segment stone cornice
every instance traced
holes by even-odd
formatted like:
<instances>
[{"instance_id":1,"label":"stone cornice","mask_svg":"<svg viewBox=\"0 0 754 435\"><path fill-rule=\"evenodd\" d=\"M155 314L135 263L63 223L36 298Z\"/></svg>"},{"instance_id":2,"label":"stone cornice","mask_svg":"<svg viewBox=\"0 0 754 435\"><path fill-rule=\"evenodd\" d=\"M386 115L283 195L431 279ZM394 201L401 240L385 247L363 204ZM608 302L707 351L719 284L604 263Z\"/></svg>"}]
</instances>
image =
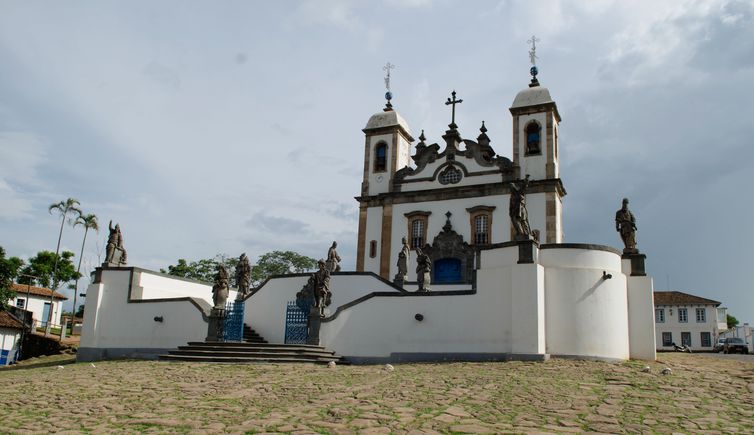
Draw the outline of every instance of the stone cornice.
<instances>
[{"instance_id":1,"label":"stone cornice","mask_svg":"<svg viewBox=\"0 0 754 435\"><path fill-rule=\"evenodd\" d=\"M382 193L377 195L354 197L357 201L368 207L420 202L448 200L510 194L510 183L502 182L464 186L458 186L416 191ZM561 180L555 179L537 180L531 181L527 189L527 194L550 192L555 192L564 197L566 192Z\"/></svg>"}]
</instances>

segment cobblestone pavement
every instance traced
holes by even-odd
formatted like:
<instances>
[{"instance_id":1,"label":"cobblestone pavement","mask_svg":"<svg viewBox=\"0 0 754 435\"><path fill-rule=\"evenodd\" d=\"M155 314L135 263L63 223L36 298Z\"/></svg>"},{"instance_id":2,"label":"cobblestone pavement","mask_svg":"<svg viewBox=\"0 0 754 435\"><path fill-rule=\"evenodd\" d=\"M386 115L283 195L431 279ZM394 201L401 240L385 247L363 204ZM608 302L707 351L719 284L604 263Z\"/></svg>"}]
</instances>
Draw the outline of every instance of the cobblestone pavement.
<instances>
[{"instance_id":1,"label":"cobblestone pavement","mask_svg":"<svg viewBox=\"0 0 754 435\"><path fill-rule=\"evenodd\" d=\"M20 433L80 432L235 433L279 432L312 433L465 433L548 432L559 433L587 431L617 433L653 432L718 433L754 433L754 364L685 354L661 354L659 362L649 363L634 361L621 364L564 360L535 363L512 362L496 363L396 364L393 371L384 366L324 366L287 364L245 365L153 362L149 361L113 361L0 372L0 388L6 396L0 410L1 432ZM668 366L673 374L660 374Z\"/></svg>"}]
</instances>

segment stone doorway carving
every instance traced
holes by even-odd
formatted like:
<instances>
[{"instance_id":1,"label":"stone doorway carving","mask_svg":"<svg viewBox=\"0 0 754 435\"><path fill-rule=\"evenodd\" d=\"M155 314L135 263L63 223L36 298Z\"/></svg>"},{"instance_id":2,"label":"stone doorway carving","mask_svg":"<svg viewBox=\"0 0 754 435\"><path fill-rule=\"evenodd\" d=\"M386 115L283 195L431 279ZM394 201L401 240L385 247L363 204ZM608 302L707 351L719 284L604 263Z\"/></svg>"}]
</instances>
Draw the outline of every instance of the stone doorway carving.
<instances>
[{"instance_id":1,"label":"stone doorway carving","mask_svg":"<svg viewBox=\"0 0 754 435\"><path fill-rule=\"evenodd\" d=\"M475 249L462 239L464 238L454 231L450 222L450 217L452 213L446 213L447 219L442 231L435 237L431 245L427 244L422 251L427 254L432 261L433 267L433 283L473 283Z\"/></svg>"}]
</instances>

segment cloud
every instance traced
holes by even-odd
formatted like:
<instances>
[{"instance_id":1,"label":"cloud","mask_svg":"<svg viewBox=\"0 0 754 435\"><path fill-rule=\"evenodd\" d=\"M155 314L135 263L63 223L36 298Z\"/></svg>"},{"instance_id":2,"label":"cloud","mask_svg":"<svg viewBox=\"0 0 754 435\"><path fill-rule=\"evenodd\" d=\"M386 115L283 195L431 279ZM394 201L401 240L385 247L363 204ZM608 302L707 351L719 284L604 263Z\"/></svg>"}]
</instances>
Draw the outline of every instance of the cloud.
<instances>
[{"instance_id":1,"label":"cloud","mask_svg":"<svg viewBox=\"0 0 754 435\"><path fill-rule=\"evenodd\" d=\"M271 216L264 212L258 212L251 217L246 223L247 226L259 232L267 232L278 235L284 236L294 234L303 234L310 231L310 226L305 222L301 220L277 216Z\"/></svg>"},{"instance_id":2,"label":"cloud","mask_svg":"<svg viewBox=\"0 0 754 435\"><path fill-rule=\"evenodd\" d=\"M13 219L25 218L33 209L32 197L26 192L38 189L44 186L39 174L39 168L46 160L46 148L42 139L32 133L12 131L0 131L0 180L0 218Z\"/></svg>"}]
</instances>

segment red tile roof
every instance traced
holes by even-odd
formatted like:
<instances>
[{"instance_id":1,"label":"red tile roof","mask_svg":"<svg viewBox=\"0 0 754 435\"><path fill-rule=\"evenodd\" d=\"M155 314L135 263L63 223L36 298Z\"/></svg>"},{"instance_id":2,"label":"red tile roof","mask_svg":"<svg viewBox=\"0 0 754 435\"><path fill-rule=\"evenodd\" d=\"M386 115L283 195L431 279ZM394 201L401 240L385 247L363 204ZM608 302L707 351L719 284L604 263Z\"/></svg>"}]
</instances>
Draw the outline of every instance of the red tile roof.
<instances>
[{"instance_id":1,"label":"red tile roof","mask_svg":"<svg viewBox=\"0 0 754 435\"><path fill-rule=\"evenodd\" d=\"M51 289L46 288L31 286L30 287L24 284L13 283L11 290L17 292L17 296L21 296L26 294L27 292L32 295L40 296L48 298L51 296ZM67 300L68 298L60 293L55 292L54 298L61 300Z\"/></svg>"},{"instance_id":2,"label":"red tile roof","mask_svg":"<svg viewBox=\"0 0 754 435\"><path fill-rule=\"evenodd\" d=\"M721 302L677 291L654 291L654 305L712 305L719 306Z\"/></svg>"},{"instance_id":3,"label":"red tile roof","mask_svg":"<svg viewBox=\"0 0 754 435\"><path fill-rule=\"evenodd\" d=\"M23 325L21 321L20 321L15 317L9 313L5 311L0 311L0 327L6 328L17 329L23 329Z\"/></svg>"}]
</instances>

